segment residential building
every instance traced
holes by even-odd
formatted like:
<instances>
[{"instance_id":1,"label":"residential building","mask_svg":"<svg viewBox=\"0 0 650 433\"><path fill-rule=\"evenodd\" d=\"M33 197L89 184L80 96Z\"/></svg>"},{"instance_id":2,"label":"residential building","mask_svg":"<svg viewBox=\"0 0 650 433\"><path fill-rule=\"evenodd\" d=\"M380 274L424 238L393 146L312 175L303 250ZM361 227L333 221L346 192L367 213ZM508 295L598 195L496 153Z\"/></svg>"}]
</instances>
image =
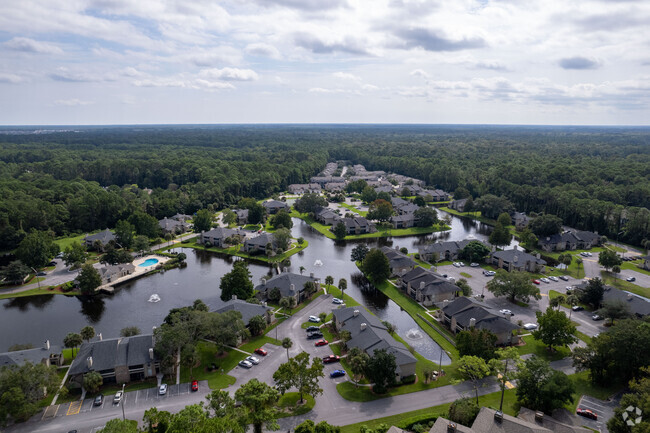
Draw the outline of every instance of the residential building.
<instances>
[{"instance_id":1,"label":"residential building","mask_svg":"<svg viewBox=\"0 0 650 433\"><path fill-rule=\"evenodd\" d=\"M368 233L373 233L377 231L375 225L363 217L353 217L349 218L343 218L339 220L346 226L346 235L356 235ZM333 231L335 227L334 225L331 229Z\"/></svg>"},{"instance_id":2,"label":"residential building","mask_svg":"<svg viewBox=\"0 0 650 433\"><path fill-rule=\"evenodd\" d=\"M252 238L246 239L243 246L243 251L249 254L259 254L259 253L267 255L271 252L266 249L270 245L273 250L276 248L276 242L273 234L264 233L259 235Z\"/></svg>"},{"instance_id":3,"label":"residential building","mask_svg":"<svg viewBox=\"0 0 650 433\"><path fill-rule=\"evenodd\" d=\"M499 268L509 271L515 270L520 271L526 271L534 273L544 272L546 263L546 261L540 258L540 255L534 256L522 250L518 250L516 246L513 249L501 251L495 251L490 254L490 263Z\"/></svg>"},{"instance_id":4,"label":"residential building","mask_svg":"<svg viewBox=\"0 0 650 433\"><path fill-rule=\"evenodd\" d=\"M64 363L64 358L62 354L62 349L60 346L50 345L50 341L46 340L42 347L15 351L10 352L0 353L0 368L5 367L9 367L14 365L21 366L28 362L32 364L44 364L47 366L62 366Z\"/></svg>"},{"instance_id":5,"label":"residential building","mask_svg":"<svg viewBox=\"0 0 650 433\"><path fill-rule=\"evenodd\" d=\"M393 197L391 200L391 205L392 203L394 209L398 215L412 214L419 209L419 206L415 204L401 198L397 197Z\"/></svg>"},{"instance_id":6,"label":"residential building","mask_svg":"<svg viewBox=\"0 0 650 433\"><path fill-rule=\"evenodd\" d=\"M412 298L426 306L431 306L437 303L447 300L453 300L460 289L455 285L439 274L420 267L416 267L400 276L398 280L398 286Z\"/></svg>"},{"instance_id":7,"label":"residential building","mask_svg":"<svg viewBox=\"0 0 650 433\"><path fill-rule=\"evenodd\" d=\"M430 190L426 190L418 191L417 195L424 198L430 196L433 202L440 202L449 200L449 194L445 191L438 189Z\"/></svg>"},{"instance_id":8,"label":"residential building","mask_svg":"<svg viewBox=\"0 0 650 433\"><path fill-rule=\"evenodd\" d=\"M548 252L559 251L582 249L591 249L592 247L600 245L602 238L597 233L585 231L567 231L562 233L540 238L538 244L541 249Z\"/></svg>"},{"instance_id":9,"label":"residential building","mask_svg":"<svg viewBox=\"0 0 650 433\"><path fill-rule=\"evenodd\" d=\"M515 226L516 230L520 231L525 229L527 227L531 220L532 219L525 214L526 213L520 212L514 212L511 214L511 218Z\"/></svg>"},{"instance_id":10,"label":"residential building","mask_svg":"<svg viewBox=\"0 0 650 433\"><path fill-rule=\"evenodd\" d=\"M288 272L284 272L267 280L263 279L261 284L255 287L254 289L260 299L268 299L271 291L276 287L279 289L281 297L293 297L297 304L301 302L309 296L304 289L305 283L312 282L316 285L316 291L320 290L320 286L319 279L312 274L308 276Z\"/></svg>"},{"instance_id":11,"label":"residential building","mask_svg":"<svg viewBox=\"0 0 650 433\"><path fill-rule=\"evenodd\" d=\"M388 259L391 272L391 276L396 276L404 274L414 269L418 265L412 258L405 254L399 251L398 247L392 248L385 246L380 249L385 255Z\"/></svg>"},{"instance_id":12,"label":"residential building","mask_svg":"<svg viewBox=\"0 0 650 433\"><path fill-rule=\"evenodd\" d=\"M238 229L216 228L209 231L201 233L198 239L198 243L205 244L209 242L213 246L219 248L224 248L228 246L225 241L227 239L235 235L238 235L245 239L247 233Z\"/></svg>"},{"instance_id":13,"label":"residential building","mask_svg":"<svg viewBox=\"0 0 650 433\"><path fill-rule=\"evenodd\" d=\"M132 274L135 270L135 266L129 262L125 264L109 265L99 268L98 271L100 275L102 280L102 284L107 284L113 282L118 279L126 276Z\"/></svg>"},{"instance_id":14,"label":"residential building","mask_svg":"<svg viewBox=\"0 0 650 433\"><path fill-rule=\"evenodd\" d=\"M229 311L237 311L241 313L243 322L248 326L251 319L256 316L261 316L266 320L267 326L275 321L275 319L272 308L267 306L265 302L261 304L254 304L238 299L234 296L232 300L228 301L219 308L212 311L216 313L223 313Z\"/></svg>"},{"instance_id":15,"label":"residential building","mask_svg":"<svg viewBox=\"0 0 650 433\"><path fill-rule=\"evenodd\" d=\"M392 194L394 190L392 185L388 184L389 185L381 185L374 187L375 192L379 194L379 193L383 192L387 193Z\"/></svg>"},{"instance_id":16,"label":"residential building","mask_svg":"<svg viewBox=\"0 0 650 433\"><path fill-rule=\"evenodd\" d=\"M169 234L176 235L181 234L187 232L192 225L183 221L172 218L164 218L158 221L163 234Z\"/></svg>"},{"instance_id":17,"label":"residential building","mask_svg":"<svg viewBox=\"0 0 650 433\"><path fill-rule=\"evenodd\" d=\"M603 302L610 301L619 301L626 304L631 314L638 318L642 319L650 315L650 302L644 298L639 296L619 289L612 286L607 285L604 287L603 298ZM586 288L588 283L587 282L583 282L574 286L576 290L582 290Z\"/></svg>"},{"instance_id":18,"label":"residential building","mask_svg":"<svg viewBox=\"0 0 650 433\"><path fill-rule=\"evenodd\" d=\"M95 245L100 246L100 250L104 251L103 250L106 245L111 241L115 241L116 237L114 233L108 229L92 235L87 235L83 240L84 246L90 249L95 247Z\"/></svg>"},{"instance_id":19,"label":"residential building","mask_svg":"<svg viewBox=\"0 0 650 433\"><path fill-rule=\"evenodd\" d=\"M405 346L394 339L387 330L386 326L382 324L378 318L361 307L349 307L333 310L333 321L337 331L346 330L350 332L351 338L345 343L348 348L357 347L372 357L376 350L383 349L395 356L395 361L397 366L396 373L396 379L399 380L414 375L416 371L416 359L408 350Z\"/></svg>"},{"instance_id":20,"label":"residential building","mask_svg":"<svg viewBox=\"0 0 650 433\"><path fill-rule=\"evenodd\" d=\"M322 189L320 184L316 183L310 183L308 184L293 184L288 186L288 191L291 193L301 195L307 193L321 193Z\"/></svg>"},{"instance_id":21,"label":"residential building","mask_svg":"<svg viewBox=\"0 0 650 433\"><path fill-rule=\"evenodd\" d=\"M481 303L469 297L460 297L452 301L444 301L440 313L440 320L444 322L454 334L461 331L468 330L472 328L481 329L486 329L496 335L498 345L504 345L517 344L520 338L512 334L520 327L510 321L510 316L505 317L497 311L492 309L487 308Z\"/></svg>"},{"instance_id":22,"label":"residential building","mask_svg":"<svg viewBox=\"0 0 650 433\"><path fill-rule=\"evenodd\" d=\"M413 213L409 213L407 214L395 215L390 218L390 222L392 223L394 228L399 229L406 228L410 228L415 226L415 217Z\"/></svg>"},{"instance_id":23,"label":"residential building","mask_svg":"<svg viewBox=\"0 0 650 433\"><path fill-rule=\"evenodd\" d=\"M315 213L315 217L316 221L326 225L332 225L336 222L341 219L340 215L332 209L327 207L322 207Z\"/></svg>"},{"instance_id":24,"label":"residential building","mask_svg":"<svg viewBox=\"0 0 650 433\"><path fill-rule=\"evenodd\" d=\"M128 337L118 338L87 342L83 343L71 365L68 373L71 383L76 383L80 385L83 383L83 375L91 371L99 372L102 376L104 384L113 383L121 384L156 376L160 369L159 360L154 351L154 343L153 334L147 334Z\"/></svg>"},{"instance_id":25,"label":"residential building","mask_svg":"<svg viewBox=\"0 0 650 433\"><path fill-rule=\"evenodd\" d=\"M241 226L248 224L249 210L247 209L232 209L235 214L237 218L237 224Z\"/></svg>"},{"instance_id":26,"label":"residential building","mask_svg":"<svg viewBox=\"0 0 650 433\"><path fill-rule=\"evenodd\" d=\"M328 183L340 183L345 184L345 180L343 177L325 176L315 176L310 179L310 183L317 183L322 186L321 187L326 185Z\"/></svg>"},{"instance_id":27,"label":"residential building","mask_svg":"<svg viewBox=\"0 0 650 433\"><path fill-rule=\"evenodd\" d=\"M171 217L171 218L175 220L180 221L187 222L193 218L191 215L188 215L178 213Z\"/></svg>"},{"instance_id":28,"label":"residential building","mask_svg":"<svg viewBox=\"0 0 650 433\"><path fill-rule=\"evenodd\" d=\"M324 185L324 189L329 192L334 193L342 192L345 190L345 186L346 186L345 182L329 182Z\"/></svg>"},{"instance_id":29,"label":"residential building","mask_svg":"<svg viewBox=\"0 0 650 433\"><path fill-rule=\"evenodd\" d=\"M274 200L268 200L262 203L263 206L269 214L275 214L281 210L283 210L287 212L290 212L290 208L288 204L285 202Z\"/></svg>"},{"instance_id":30,"label":"residential building","mask_svg":"<svg viewBox=\"0 0 650 433\"><path fill-rule=\"evenodd\" d=\"M448 206L451 209L455 210L459 212L464 212L464 210L466 203L468 199L464 198L465 199L453 200L451 201Z\"/></svg>"},{"instance_id":31,"label":"residential building","mask_svg":"<svg viewBox=\"0 0 650 433\"><path fill-rule=\"evenodd\" d=\"M451 261L459 259L459 255L462 249L468 244L473 241L481 242L483 244L487 247L488 246L484 243L475 239L467 239L460 241L443 241L425 245L419 248L420 259L432 263L439 261L451 260Z\"/></svg>"},{"instance_id":32,"label":"residential building","mask_svg":"<svg viewBox=\"0 0 650 433\"><path fill-rule=\"evenodd\" d=\"M646 270L650 270L650 255L641 257L639 258L643 260L644 261L640 264L641 268L642 268Z\"/></svg>"}]
</instances>

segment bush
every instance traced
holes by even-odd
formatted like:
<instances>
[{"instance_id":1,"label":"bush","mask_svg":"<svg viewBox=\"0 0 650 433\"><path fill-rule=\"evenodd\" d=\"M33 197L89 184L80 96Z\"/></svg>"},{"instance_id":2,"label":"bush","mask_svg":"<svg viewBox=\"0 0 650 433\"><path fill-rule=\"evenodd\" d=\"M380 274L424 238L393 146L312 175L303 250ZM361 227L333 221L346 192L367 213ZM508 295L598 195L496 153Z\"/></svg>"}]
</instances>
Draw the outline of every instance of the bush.
<instances>
[{"instance_id":1,"label":"bush","mask_svg":"<svg viewBox=\"0 0 650 433\"><path fill-rule=\"evenodd\" d=\"M420 259L420 255L419 253L415 253L414 255L415 259L419 259L418 260Z\"/></svg>"},{"instance_id":2,"label":"bush","mask_svg":"<svg viewBox=\"0 0 650 433\"><path fill-rule=\"evenodd\" d=\"M401 379L400 383L403 385L411 384L415 383L416 379L416 375L409 375L411 376L407 376Z\"/></svg>"}]
</instances>

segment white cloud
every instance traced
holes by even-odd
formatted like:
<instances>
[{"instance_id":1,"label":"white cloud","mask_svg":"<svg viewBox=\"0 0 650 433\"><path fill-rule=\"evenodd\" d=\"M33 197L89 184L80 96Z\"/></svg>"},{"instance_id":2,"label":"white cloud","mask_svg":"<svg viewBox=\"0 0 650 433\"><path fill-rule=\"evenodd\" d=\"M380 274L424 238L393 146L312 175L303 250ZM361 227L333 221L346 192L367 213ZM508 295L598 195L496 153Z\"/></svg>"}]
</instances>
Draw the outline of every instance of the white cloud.
<instances>
[{"instance_id":1,"label":"white cloud","mask_svg":"<svg viewBox=\"0 0 650 433\"><path fill-rule=\"evenodd\" d=\"M62 54L63 50L59 47L53 44L39 41L23 37L15 37L2 44L5 48L16 51L44 54Z\"/></svg>"},{"instance_id":2,"label":"white cloud","mask_svg":"<svg viewBox=\"0 0 650 433\"><path fill-rule=\"evenodd\" d=\"M18 84L24 82L25 80L24 78L15 74L5 73L0 73L0 83Z\"/></svg>"},{"instance_id":3,"label":"white cloud","mask_svg":"<svg viewBox=\"0 0 650 433\"><path fill-rule=\"evenodd\" d=\"M54 104L60 106L83 106L93 104L93 102L91 101L85 101L74 98L72 99L58 100L54 101Z\"/></svg>"},{"instance_id":4,"label":"white cloud","mask_svg":"<svg viewBox=\"0 0 650 433\"><path fill-rule=\"evenodd\" d=\"M234 87L231 83L226 83L218 81L211 81L203 79L197 79L196 82L199 85L206 88L219 90L230 89L235 89L235 85Z\"/></svg>"},{"instance_id":5,"label":"white cloud","mask_svg":"<svg viewBox=\"0 0 650 433\"><path fill-rule=\"evenodd\" d=\"M253 43L245 46L245 52L250 55L256 56L267 57L275 59L279 59L281 56L279 50L275 47L269 44L263 43Z\"/></svg>"},{"instance_id":6,"label":"white cloud","mask_svg":"<svg viewBox=\"0 0 650 433\"><path fill-rule=\"evenodd\" d=\"M427 79L429 79L430 75L425 71L421 69L416 69L410 72L411 77L412 76L421 77Z\"/></svg>"},{"instance_id":7,"label":"white cloud","mask_svg":"<svg viewBox=\"0 0 650 433\"><path fill-rule=\"evenodd\" d=\"M361 78L353 74L344 72L336 72L332 75L336 78L344 80L357 81L361 81Z\"/></svg>"},{"instance_id":8,"label":"white cloud","mask_svg":"<svg viewBox=\"0 0 650 433\"><path fill-rule=\"evenodd\" d=\"M200 76L214 79L218 80L233 81L254 81L259 78L258 74L254 71L250 69L242 69L226 67L227 68L219 69L214 68L212 69L205 69L200 72Z\"/></svg>"}]
</instances>

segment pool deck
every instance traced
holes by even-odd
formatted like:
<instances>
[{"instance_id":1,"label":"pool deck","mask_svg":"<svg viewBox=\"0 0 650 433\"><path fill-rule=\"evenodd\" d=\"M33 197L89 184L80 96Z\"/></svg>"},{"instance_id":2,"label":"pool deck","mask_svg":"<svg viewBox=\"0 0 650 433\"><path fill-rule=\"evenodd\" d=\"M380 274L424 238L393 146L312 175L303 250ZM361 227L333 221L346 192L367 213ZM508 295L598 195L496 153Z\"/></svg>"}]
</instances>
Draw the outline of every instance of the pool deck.
<instances>
[{"instance_id":1,"label":"pool deck","mask_svg":"<svg viewBox=\"0 0 650 433\"><path fill-rule=\"evenodd\" d=\"M171 260L171 258L153 254L151 254L146 256L135 259L132 263L135 268L134 272L102 285L96 289L97 292L112 293L114 292L114 287L118 285L140 277L155 269L159 268L167 262ZM144 267L138 266L143 263L148 259L157 259L159 263Z\"/></svg>"}]
</instances>

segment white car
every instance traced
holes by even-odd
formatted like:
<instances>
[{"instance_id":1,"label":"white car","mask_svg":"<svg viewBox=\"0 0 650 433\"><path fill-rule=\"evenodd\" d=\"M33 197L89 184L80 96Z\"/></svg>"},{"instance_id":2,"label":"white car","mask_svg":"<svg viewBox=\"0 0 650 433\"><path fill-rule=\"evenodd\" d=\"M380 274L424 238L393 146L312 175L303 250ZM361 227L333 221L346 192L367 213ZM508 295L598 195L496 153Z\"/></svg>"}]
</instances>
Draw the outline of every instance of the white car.
<instances>
[{"instance_id":1,"label":"white car","mask_svg":"<svg viewBox=\"0 0 650 433\"><path fill-rule=\"evenodd\" d=\"M123 396L123 392L121 391L117 391L114 397L113 402L115 404L119 404L121 401Z\"/></svg>"},{"instance_id":2,"label":"white car","mask_svg":"<svg viewBox=\"0 0 650 433\"><path fill-rule=\"evenodd\" d=\"M504 315L514 316L514 314L511 310L507 309L504 309L500 310L500 313Z\"/></svg>"},{"instance_id":3,"label":"white car","mask_svg":"<svg viewBox=\"0 0 650 433\"><path fill-rule=\"evenodd\" d=\"M162 383L159 389L159 395L165 395L167 392L167 384Z\"/></svg>"},{"instance_id":4,"label":"white car","mask_svg":"<svg viewBox=\"0 0 650 433\"><path fill-rule=\"evenodd\" d=\"M547 278L542 278L539 280L547 284L550 283L549 279Z\"/></svg>"},{"instance_id":5,"label":"white car","mask_svg":"<svg viewBox=\"0 0 650 433\"><path fill-rule=\"evenodd\" d=\"M314 315L310 316L309 317L308 321L314 323L319 323L320 321L320 319L316 316L312 316Z\"/></svg>"},{"instance_id":6,"label":"white car","mask_svg":"<svg viewBox=\"0 0 650 433\"><path fill-rule=\"evenodd\" d=\"M253 356L248 356L245 360L255 365L258 365L259 363L259 359L257 357Z\"/></svg>"},{"instance_id":7,"label":"white car","mask_svg":"<svg viewBox=\"0 0 650 433\"><path fill-rule=\"evenodd\" d=\"M455 262L454 261L453 266L458 268L461 267L461 263L457 262Z\"/></svg>"},{"instance_id":8,"label":"white car","mask_svg":"<svg viewBox=\"0 0 650 433\"><path fill-rule=\"evenodd\" d=\"M552 281L557 282L559 281L558 277L552 276L548 277L548 279Z\"/></svg>"},{"instance_id":9,"label":"white car","mask_svg":"<svg viewBox=\"0 0 650 433\"><path fill-rule=\"evenodd\" d=\"M245 360L243 360L238 363L238 365L241 367L248 369L252 368L253 364L249 361Z\"/></svg>"},{"instance_id":10,"label":"white car","mask_svg":"<svg viewBox=\"0 0 650 433\"><path fill-rule=\"evenodd\" d=\"M481 266L477 263L474 262L470 264L470 267L477 267Z\"/></svg>"},{"instance_id":11,"label":"white car","mask_svg":"<svg viewBox=\"0 0 650 433\"><path fill-rule=\"evenodd\" d=\"M332 302L335 304L344 304L344 301L341 299L337 298L333 298Z\"/></svg>"},{"instance_id":12,"label":"white car","mask_svg":"<svg viewBox=\"0 0 650 433\"><path fill-rule=\"evenodd\" d=\"M536 330L538 326L534 323L527 323L523 325L523 328L527 330Z\"/></svg>"},{"instance_id":13,"label":"white car","mask_svg":"<svg viewBox=\"0 0 650 433\"><path fill-rule=\"evenodd\" d=\"M486 276L492 276L496 275L496 272L495 271L485 270L484 269L483 274Z\"/></svg>"},{"instance_id":14,"label":"white car","mask_svg":"<svg viewBox=\"0 0 650 433\"><path fill-rule=\"evenodd\" d=\"M568 277L564 275L563 275L559 277L561 280L565 281L569 281L569 277Z\"/></svg>"}]
</instances>

